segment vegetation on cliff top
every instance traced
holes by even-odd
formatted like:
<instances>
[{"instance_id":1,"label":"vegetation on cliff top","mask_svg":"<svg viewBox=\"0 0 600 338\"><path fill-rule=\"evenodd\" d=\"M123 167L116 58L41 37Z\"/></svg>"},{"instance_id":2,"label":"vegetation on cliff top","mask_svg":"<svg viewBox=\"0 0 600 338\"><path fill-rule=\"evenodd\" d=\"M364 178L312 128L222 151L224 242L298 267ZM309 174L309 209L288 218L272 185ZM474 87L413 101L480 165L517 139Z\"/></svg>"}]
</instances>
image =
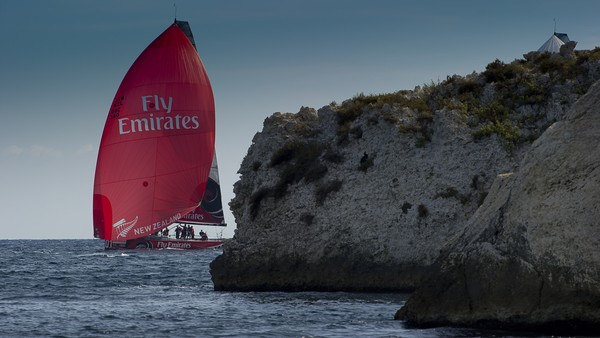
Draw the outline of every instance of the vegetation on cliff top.
<instances>
[{"instance_id":1,"label":"vegetation on cliff top","mask_svg":"<svg viewBox=\"0 0 600 338\"><path fill-rule=\"evenodd\" d=\"M315 123L318 119L314 110L303 107L299 114L276 114L272 117L293 137L274 152L267 167L260 162L253 162L252 170L276 168L279 179L273 187L261 187L250 196L250 210L252 218L256 217L262 200L268 197L281 198L287 193L288 186L299 182L314 183L316 203L321 206L329 194L341 189L342 181L322 182L328 171L327 163L342 163L345 159L338 150L353 140L363 137L363 124L355 123L363 116L370 125L382 122L393 124L399 132L415 134L415 147L425 147L431 141L433 116L450 110L460 113L465 124L471 129L473 138L477 141L495 134L499 136L508 150L535 139L558 117L548 113L562 105L564 112L600 77L600 48L588 51L577 51L567 57L556 54L532 52L510 63L497 60L487 65L485 71L464 76L455 75L449 76L443 81L408 90L376 95L359 94L339 105L333 101L330 106L337 116L337 144L324 144L317 139L320 132ZM468 197L450 189L440 193L436 197L455 198L464 204ZM362 158L357 169L366 172L373 164L373 155ZM419 217L426 217L429 213L424 205L418 205ZM404 213L412 206L404 204L402 209ZM303 220L308 224L312 222L307 219Z\"/></svg>"},{"instance_id":2,"label":"vegetation on cliff top","mask_svg":"<svg viewBox=\"0 0 600 338\"><path fill-rule=\"evenodd\" d=\"M445 109L459 111L472 129L474 138L479 139L495 134L499 135L509 149L522 143L534 140L555 120L546 118L547 109L557 101L569 101L569 95L583 95L596 80L600 78L600 48L586 51L576 51L571 57L565 57L555 54L532 52L525 55L523 59L517 59L510 63L497 60L487 65L485 71L464 76L454 75L439 83L432 83L412 91L404 90L393 93L374 95L359 94L340 105L332 103L338 118L338 144L343 144L348 141L353 122L360 116L369 111L378 110L382 120L396 125L400 132L417 134L416 146L424 146L431 138L430 131L427 126L433 119L433 114ZM407 112L412 113L412 119L405 116ZM408 109L389 109L389 107L400 107Z\"/></svg>"}]
</instances>

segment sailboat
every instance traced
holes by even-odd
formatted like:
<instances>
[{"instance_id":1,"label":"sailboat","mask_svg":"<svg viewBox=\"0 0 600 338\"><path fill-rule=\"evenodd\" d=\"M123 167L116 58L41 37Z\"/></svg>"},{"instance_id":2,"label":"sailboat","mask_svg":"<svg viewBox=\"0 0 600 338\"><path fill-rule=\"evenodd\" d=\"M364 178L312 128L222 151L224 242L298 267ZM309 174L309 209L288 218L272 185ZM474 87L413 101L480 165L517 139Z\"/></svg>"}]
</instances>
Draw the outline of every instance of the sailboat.
<instances>
[{"instance_id":1,"label":"sailboat","mask_svg":"<svg viewBox=\"0 0 600 338\"><path fill-rule=\"evenodd\" d=\"M95 175L93 201L93 223L94 237L105 240L105 249L155 248L160 249L200 249L220 247L224 240L202 238L186 231L183 235L170 236L167 229L175 227L189 229L195 224L225 226L223 215L215 147L215 109L212 89L208 76L196 49L188 22L176 20L143 51L125 75L116 93L108 113L100 144Z\"/></svg>"}]
</instances>

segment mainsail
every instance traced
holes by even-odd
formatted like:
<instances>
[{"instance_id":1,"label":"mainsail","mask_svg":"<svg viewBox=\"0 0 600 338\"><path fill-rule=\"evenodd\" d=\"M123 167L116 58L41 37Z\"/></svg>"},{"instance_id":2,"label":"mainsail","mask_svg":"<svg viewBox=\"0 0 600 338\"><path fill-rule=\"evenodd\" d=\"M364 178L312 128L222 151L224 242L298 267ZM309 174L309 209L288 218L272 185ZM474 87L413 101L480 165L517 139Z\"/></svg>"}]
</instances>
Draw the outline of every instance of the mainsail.
<instances>
[{"instance_id":1,"label":"mainsail","mask_svg":"<svg viewBox=\"0 0 600 338\"><path fill-rule=\"evenodd\" d=\"M200 205L196 209L184 216L178 221L181 223L191 223L203 225L207 225L226 226L224 219L222 204L222 199L219 178L217 157L215 152L207 184L203 198ZM187 21L177 21L174 23L181 28L195 48L197 49L192 31Z\"/></svg>"},{"instance_id":2,"label":"mainsail","mask_svg":"<svg viewBox=\"0 0 600 338\"><path fill-rule=\"evenodd\" d=\"M193 45L176 22L168 28L145 49L126 74L116 94L108 114L100 146L95 176L93 206L94 218L94 236L106 240L121 241L142 237L161 230L195 209L200 203L204 194L214 156L215 123L213 94L209 80L203 65Z\"/></svg>"},{"instance_id":3,"label":"mainsail","mask_svg":"<svg viewBox=\"0 0 600 338\"><path fill-rule=\"evenodd\" d=\"M220 186L219 180L217 159L215 154L203 198L199 206L194 210L181 218L178 222L181 223L191 223L203 225L225 226Z\"/></svg>"}]
</instances>

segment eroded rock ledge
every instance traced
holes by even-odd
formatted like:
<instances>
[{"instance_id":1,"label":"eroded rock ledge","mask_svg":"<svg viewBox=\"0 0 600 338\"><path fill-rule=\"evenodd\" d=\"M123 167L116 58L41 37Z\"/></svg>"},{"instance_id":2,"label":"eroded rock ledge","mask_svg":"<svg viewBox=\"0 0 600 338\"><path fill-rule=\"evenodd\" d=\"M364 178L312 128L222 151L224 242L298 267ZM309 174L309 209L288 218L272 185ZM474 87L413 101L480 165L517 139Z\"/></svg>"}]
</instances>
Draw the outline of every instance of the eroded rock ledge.
<instances>
[{"instance_id":1,"label":"eroded rock ledge","mask_svg":"<svg viewBox=\"0 0 600 338\"><path fill-rule=\"evenodd\" d=\"M547 330L553 332L600 334L600 85L596 84L576 105L565 120L554 124L536 141L515 173L499 176L485 202L468 223L458 239L445 247L428 281L412 295L395 317L419 326L458 325Z\"/></svg>"}]
</instances>

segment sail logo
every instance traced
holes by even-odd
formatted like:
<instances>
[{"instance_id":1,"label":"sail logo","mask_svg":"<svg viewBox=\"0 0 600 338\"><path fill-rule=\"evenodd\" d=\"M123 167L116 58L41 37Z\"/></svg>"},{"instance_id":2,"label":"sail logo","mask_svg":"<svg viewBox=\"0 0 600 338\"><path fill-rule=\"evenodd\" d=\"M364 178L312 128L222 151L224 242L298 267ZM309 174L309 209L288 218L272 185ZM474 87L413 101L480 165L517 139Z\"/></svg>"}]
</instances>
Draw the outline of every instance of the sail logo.
<instances>
[{"instance_id":1,"label":"sail logo","mask_svg":"<svg viewBox=\"0 0 600 338\"><path fill-rule=\"evenodd\" d=\"M134 220L127 222L124 218L113 224L113 228L115 228L117 233L118 233L117 238L117 239L121 237L126 237L129 231L134 227L138 220L138 216L136 216Z\"/></svg>"},{"instance_id":2,"label":"sail logo","mask_svg":"<svg viewBox=\"0 0 600 338\"><path fill-rule=\"evenodd\" d=\"M174 101L172 97L162 97L158 95L145 95L141 97L141 107L143 112L148 113L148 115L143 117L132 119L124 117L118 119L118 126L120 135L143 132L177 130L195 130L201 127L197 116L192 116L177 114L174 116L171 115Z\"/></svg>"},{"instance_id":3,"label":"sail logo","mask_svg":"<svg viewBox=\"0 0 600 338\"><path fill-rule=\"evenodd\" d=\"M192 211L192 212L184 216L186 217L183 217L187 220L191 220L202 221L204 220L204 216L203 214L195 213L195 211Z\"/></svg>"},{"instance_id":4,"label":"sail logo","mask_svg":"<svg viewBox=\"0 0 600 338\"><path fill-rule=\"evenodd\" d=\"M147 112L149 108L153 108L157 111L160 111L161 106L167 112L165 113L170 113L171 111L173 101L173 97L168 97L168 103L167 105L164 98L157 95L153 95L149 96L141 96L142 102L142 107L143 111Z\"/></svg>"},{"instance_id":5,"label":"sail logo","mask_svg":"<svg viewBox=\"0 0 600 338\"><path fill-rule=\"evenodd\" d=\"M134 236L142 236L151 234L164 228L181 218L181 213L177 213L169 217L149 225L142 225L134 229L133 228L133 232ZM137 222L137 216L136 219Z\"/></svg>"}]
</instances>

